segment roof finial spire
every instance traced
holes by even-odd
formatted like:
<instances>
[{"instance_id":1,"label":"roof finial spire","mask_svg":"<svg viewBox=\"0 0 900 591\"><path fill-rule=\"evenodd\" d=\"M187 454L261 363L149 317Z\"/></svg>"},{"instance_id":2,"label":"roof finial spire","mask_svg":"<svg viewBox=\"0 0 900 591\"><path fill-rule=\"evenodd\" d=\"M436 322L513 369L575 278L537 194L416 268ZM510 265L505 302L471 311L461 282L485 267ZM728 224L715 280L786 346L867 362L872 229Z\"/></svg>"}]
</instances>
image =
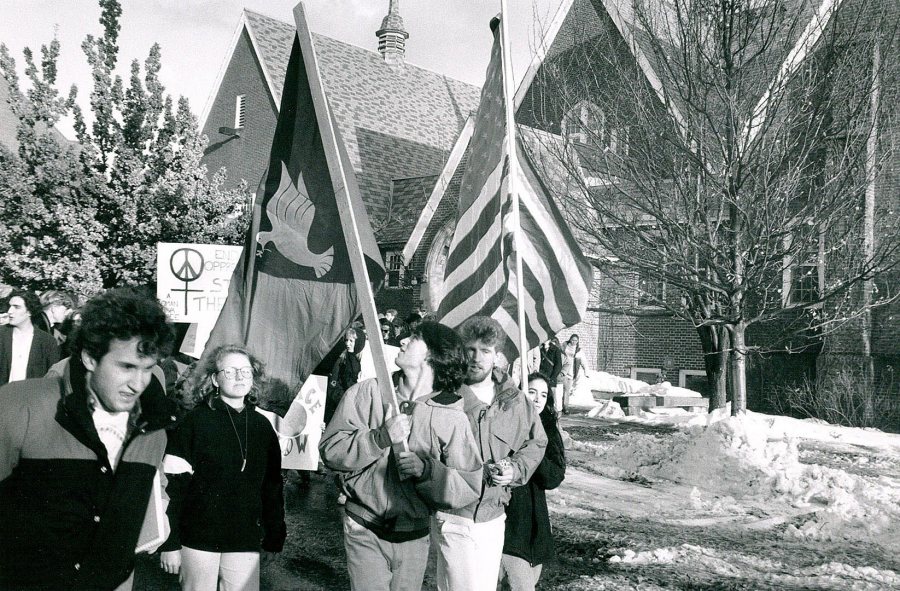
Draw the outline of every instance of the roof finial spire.
<instances>
[{"instance_id":1,"label":"roof finial spire","mask_svg":"<svg viewBox=\"0 0 900 591\"><path fill-rule=\"evenodd\" d=\"M405 41L409 36L405 29L403 20L399 13L399 0L390 0L388 13L382 21L380 29L376 33L378 40L378 50L389 65L402 65L405 60Z\"/></svg>"}]
</instances>

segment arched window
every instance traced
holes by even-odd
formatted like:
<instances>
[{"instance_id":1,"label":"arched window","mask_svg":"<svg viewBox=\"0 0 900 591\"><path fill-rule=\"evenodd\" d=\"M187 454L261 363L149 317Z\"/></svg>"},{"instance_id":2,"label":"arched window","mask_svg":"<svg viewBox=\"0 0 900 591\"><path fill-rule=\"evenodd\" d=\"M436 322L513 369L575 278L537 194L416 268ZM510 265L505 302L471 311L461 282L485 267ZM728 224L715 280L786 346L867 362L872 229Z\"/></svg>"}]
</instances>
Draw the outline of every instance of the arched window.
<instances>
[{"instance_id":1,"label":"arched window","mask_svg":"<svg viewBox=\"0 0 900 591\"><path fill-rule=\"evenodd\" d=\"M628 126L616 125L602 108L589 101L583 100L567 113L562 122L562 133L571 143L587 146L614 153L620 156L626 156L629 152L630 135Z\"/></svg>"}]
</instances>

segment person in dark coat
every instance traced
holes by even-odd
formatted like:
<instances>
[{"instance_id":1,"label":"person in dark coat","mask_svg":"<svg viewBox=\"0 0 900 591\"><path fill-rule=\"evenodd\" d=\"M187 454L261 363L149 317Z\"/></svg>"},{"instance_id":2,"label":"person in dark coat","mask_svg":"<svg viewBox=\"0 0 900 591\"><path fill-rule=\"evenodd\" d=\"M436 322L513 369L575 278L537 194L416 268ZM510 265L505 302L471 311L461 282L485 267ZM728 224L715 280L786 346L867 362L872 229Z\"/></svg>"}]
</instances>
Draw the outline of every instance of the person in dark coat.
<instances>
[{"instance_id":1,"label":"person in dark coat","mask_svg":"<svg viewBox=\"0 0 900 591\"><path fill-rule=\"evenodd\" d=\"M528 397L533 400L547 436L548 442L543 460L527 484L513 489L511 498L506 510L505 535L500 574L501 588L513 591L534 591L544 563L554 556L554 544L546 501L545 492L559 486L565 476L565 462L564 447L558 426L552 391L547 376L535 372L528 377Z\"/></svg>"},{"instance_id":2,"label":"person in dark coat","mask_svg":"<svg viewBox=\"0 0 900 591\"><path fill-rule=\"evenodd\" d=\"M0 326L0 385L20 380L43 377L47 372L60 358L59 346L52 335L35 327L33 320L41 316L42 312L40 301L34 293L23 290L15 290L10 294L8 307L9 325Z\"/></svg>"},{"instance_id":3,"label":"person in dark coat","mask_svg":"<svg viewBox=\"0 0 900 591\"><path fill-rule=\"evenodd\" d=\"M350 328L345 333L345 350L339 357L332 370L327 387L324 415L324 421L326 425L329 423L345 391L358 382L361 369L360 355L366 343L366 336L364 331Z\"/></svg>"},{"instance_id":4,"label":"person in dark coat","mask_svg":"<svg viewBox=\"0 0 900 591\"><path fill-rule=\"evenodd\" d=\"M172 347L173 335L161 304L134 291L110 290L87 303L82 327L73 335L73 354L61 374L9 383L0 390L0 589L43 591L131 590L136 551L154 548L160 541L159 521L153 509L162 503L160 471L167 439L165 429L175 424L175 404L166 399L161 383L154 376L153 367Z\"/></svg>"},{"instance_id":5,"label":"person in dark coat","mask_svg":"<svg viewBox=\"0 0 900 591\"><path fill-rule=\"evenodd\" d=\"M543 374L547 379L552 394L557 385L557 381L563 365L562 355L562 351L555 339L551 339L542 344L540 348L540 360L539 373Z\"/></svg>"}]
</instances>

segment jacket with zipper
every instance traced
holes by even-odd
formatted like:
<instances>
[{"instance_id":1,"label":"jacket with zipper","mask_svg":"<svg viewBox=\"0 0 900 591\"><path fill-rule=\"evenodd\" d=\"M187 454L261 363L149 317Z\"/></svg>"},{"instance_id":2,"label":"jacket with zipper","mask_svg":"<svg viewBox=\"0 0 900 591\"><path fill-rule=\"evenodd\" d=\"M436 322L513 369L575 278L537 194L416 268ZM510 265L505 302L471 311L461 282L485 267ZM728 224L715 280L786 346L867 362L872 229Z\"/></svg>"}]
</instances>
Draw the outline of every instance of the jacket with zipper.
<instances>
[{"instance_id":1,"label":"jacket with zipper","mask_svg":"<svg viewBox=\"0 0 900 591\"><path fill-rule=\"evenodd\" d=\"M39 590L112 590L125 582L133 571L135 548L146 519L153 481L160 468L166 444L165 429L176 423L175 404L165 397L160 383L153 378L129 418L126 436L115 471L110 464L106 449L96 431L89 407L85 368L78 359L69 363L67 375L13 382L0 389L0 508L0 588Z\"/></svg>"},{"instance_id":2,"label":"jacket with zipper","mask_svg":"<svg viewBox=\"0 0 900 591\"><path fill-rule=\"evenodd\" d=\"M516 388L511 380L494 383L495 395L490 405L483 403L467 385L459 390L463 397L465 411L485 464L496 463L504 459L510 461L515 472L511 486L496 486L491 484L484 469L479 499L463 507L439 512L439 518L452 521L454 516L479 522L490 521L504 514L513 487L524 485L531 477L542 460L547 442L547 438L533 405L522 391Z\"/></svg>"},{"instance_id":3,"label":"jacket with zipper","mask_svg":"<svg viewBox=\"0 0 900 591\"><path fill-rule=\"evenodd\" d=\"M415 400L411 405L409 448L425 462L424 472L419 478L401 480L393 450L382 428L387 412L375 378L353 385L345 394L323 436L319 449L326 467L343 473L343 486L348 497L345 509L351 517L383 539L396 542L423 537L429 533L429 517L432 511L440 509L449 510L477 501L480 491L482 472L482 463L463 408L463 399L455 393L435 393Z\"/></svg>"}]
</instances>

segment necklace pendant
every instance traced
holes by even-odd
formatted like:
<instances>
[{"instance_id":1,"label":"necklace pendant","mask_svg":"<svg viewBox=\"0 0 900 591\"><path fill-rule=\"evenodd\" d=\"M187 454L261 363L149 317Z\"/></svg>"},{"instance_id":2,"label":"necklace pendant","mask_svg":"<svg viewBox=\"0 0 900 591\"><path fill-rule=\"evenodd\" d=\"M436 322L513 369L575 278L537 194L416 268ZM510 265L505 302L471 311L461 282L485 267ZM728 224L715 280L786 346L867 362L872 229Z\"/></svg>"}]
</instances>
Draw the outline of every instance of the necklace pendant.
<instances>
[{"instance_id":1,"label":"necklace pendant","mask_svg":"<svg viewBox=\"0 0 900 591\"><path fill-rule=\"evenodd\" d=\"M246 463L247 461L245 457L242 461L241 472L244 472L244 470L246 466Z\"/></svg>"}]
</instances>

